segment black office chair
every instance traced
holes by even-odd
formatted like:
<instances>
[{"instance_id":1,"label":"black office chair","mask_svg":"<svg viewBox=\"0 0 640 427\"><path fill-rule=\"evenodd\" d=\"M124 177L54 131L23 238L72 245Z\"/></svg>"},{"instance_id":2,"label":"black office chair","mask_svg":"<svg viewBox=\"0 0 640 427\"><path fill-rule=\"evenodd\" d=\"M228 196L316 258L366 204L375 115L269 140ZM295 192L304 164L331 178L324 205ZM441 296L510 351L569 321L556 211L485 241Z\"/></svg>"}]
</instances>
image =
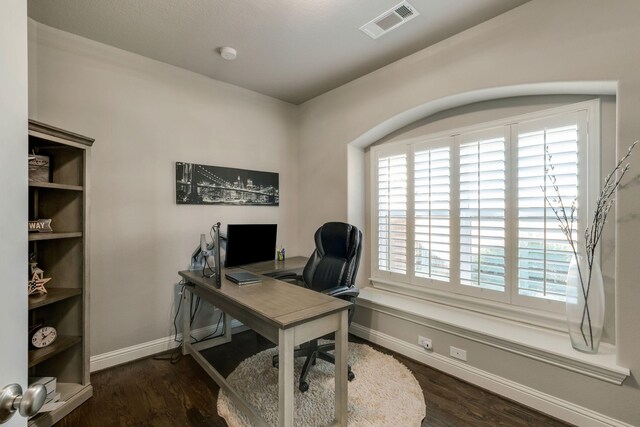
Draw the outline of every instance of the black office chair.
<instances>
[{"instance_id":1,"label":"black office chair","mask_svg":"<svg viewBox=\"0 0 640 427\"><path fill-rule=\"evenodd\" d=\"M314 235L316 248L305 266L302 276L293 274L276 276L279 280L295 281L308 288L325 294L346 300L352 303L348 313L348 323L350 324L354 313L355 299L359 295L359 291L354 285L359 264L362 246L362 233L355 226L340 222L329 222L320 227ZM317 358L335 364L335 356L328 352L335 350L335 343L318 345L318 338L302 345L294 353L294 357L306 357L299 381L299 389L303 392L307 391L309 387L306 379L311 366L316 364ZM348 365L348 381L352 381L356 377ZM278 368L279 360L277 354L273 359L273 366Z\"/></svg>"}]
</instances>

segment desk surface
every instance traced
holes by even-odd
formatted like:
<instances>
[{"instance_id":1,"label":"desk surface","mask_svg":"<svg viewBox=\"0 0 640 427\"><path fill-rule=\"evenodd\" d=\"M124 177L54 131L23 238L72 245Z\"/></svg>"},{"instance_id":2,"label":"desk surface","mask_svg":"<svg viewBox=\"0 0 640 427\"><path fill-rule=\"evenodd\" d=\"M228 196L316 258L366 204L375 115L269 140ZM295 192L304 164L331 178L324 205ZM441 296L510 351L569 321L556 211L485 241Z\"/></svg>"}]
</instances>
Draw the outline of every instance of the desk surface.
<instances>
[{"instance_id":1,"label":"desk surface","mask_svg":"<svg viewBox=\"0 0 640 427\"><path fill-rule=\"evenodd\" d=\"M244 307L258 316L269 325L282 329L286 329L315 318L347 309L351 304L346 301L319 293L302 287L264 276L261 283L240 286L228 280L224 276L225 271L237 271L242 269L235 268L223 270L221 289L215 288L213 278L202 277L201 271L184 271L178 272L181 276L201 290L209 293L221 302L227 302L236 306Z\"/></svg>"},{"instance_id":2,"label":"desk surface","mask_svg":"<svg viewBox=\"0 0 640 427\"><path fill-rule=\"evenodd\" d=\"M287 258L283 261L276 261L278 260L260 262L247 265L239 266L241 268L257 274L271 274L281 272L289 272L302 271L308 261L308 257L296 256L295 257Z\"/></svg>"}]
</instances>

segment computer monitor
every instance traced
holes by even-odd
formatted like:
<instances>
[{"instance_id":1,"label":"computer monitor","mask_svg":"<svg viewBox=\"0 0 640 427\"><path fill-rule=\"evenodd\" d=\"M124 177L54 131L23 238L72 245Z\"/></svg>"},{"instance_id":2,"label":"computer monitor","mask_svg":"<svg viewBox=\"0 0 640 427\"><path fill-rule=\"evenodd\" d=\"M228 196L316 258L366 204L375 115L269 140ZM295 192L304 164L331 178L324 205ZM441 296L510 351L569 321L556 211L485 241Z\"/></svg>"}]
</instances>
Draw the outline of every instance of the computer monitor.
<instances>
[{"instance_id":1,"label":"computer monitor","mask_svg":"<svg viewBox=\"0 0 640 427\"><path fill-rule=\"evenodd\" d=\"M274 260L276 251L277 224L228 224L227 229L227 237L225 263L225 267L230 267L265 261Z\"/></svg>"},{"instance_id":2,"label":"computer monitor","mask_svg":"<svg viewBox=\"0 0 640 427\"><path fill-rule=\"evenodd\" d=\"M205 233L200 235L200 244L192 254L189 269L191 271L202 270L202 276L215 279L214 283L217 288L221 288L221 249L225 246L221 244L222 237L220 231L220 222L216 222L212 227L210 232L212 239L211 243L207 242Z\"/></svg>"}]
</instances>

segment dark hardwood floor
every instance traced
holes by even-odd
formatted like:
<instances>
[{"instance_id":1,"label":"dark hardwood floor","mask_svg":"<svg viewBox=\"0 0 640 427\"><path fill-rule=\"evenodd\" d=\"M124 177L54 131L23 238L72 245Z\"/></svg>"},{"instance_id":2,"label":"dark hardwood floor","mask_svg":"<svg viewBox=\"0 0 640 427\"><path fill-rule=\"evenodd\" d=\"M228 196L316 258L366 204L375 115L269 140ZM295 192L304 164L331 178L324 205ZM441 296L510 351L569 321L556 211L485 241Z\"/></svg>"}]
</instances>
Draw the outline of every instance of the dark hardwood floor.
<instances>
[{"instance_id":1,"label":"dark hardwood floor","mask_svg":"<svg viewBox=\"0 0 640 427\"><path fill-rule=\"evenodd\" d=\"M191 357L182 357L175 364L156 358L143 359L92 374L91 378L94 388L94 396L56 425L60 427L149 426L169 426L173 427L190 426L226 426L225 421L217 415L216 402L218 387ZM392 355L412 371L422 387L427 407L427 415L421 426L566 426L568 425L469 384L400 355L350 335L350 341L366 343L380 351ZM249 331L235 335L232 343L206 351L205 355L226 376L246 357L272 346L268 341ZM166 358L169 354L160 356Z\"/></svg>"}]
</instances>

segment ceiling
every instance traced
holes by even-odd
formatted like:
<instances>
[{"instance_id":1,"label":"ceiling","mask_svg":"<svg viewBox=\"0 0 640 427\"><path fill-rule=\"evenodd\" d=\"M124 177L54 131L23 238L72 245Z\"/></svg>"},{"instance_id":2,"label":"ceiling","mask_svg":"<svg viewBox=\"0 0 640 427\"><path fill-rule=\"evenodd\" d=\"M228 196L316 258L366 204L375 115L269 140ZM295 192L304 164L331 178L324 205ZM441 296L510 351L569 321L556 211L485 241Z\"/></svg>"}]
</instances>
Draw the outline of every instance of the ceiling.
<instances>
[{"instance_id":1,"label":"ceiling","mask_svg":"<svg viewBox=\"0 0 640 427\"><path fill-rule=\"evenodd\" d=\"M110 45L295 104L303 102L527 2L529 0L408 0L420 15L375 40L360 31L360 27L398 4L399 0L84 0L28 0L28 15L38 22L106 44ZM217 52L223 46L232 46L239 52L236 61L225 61Z\"/></svg>"}]
</instances>

